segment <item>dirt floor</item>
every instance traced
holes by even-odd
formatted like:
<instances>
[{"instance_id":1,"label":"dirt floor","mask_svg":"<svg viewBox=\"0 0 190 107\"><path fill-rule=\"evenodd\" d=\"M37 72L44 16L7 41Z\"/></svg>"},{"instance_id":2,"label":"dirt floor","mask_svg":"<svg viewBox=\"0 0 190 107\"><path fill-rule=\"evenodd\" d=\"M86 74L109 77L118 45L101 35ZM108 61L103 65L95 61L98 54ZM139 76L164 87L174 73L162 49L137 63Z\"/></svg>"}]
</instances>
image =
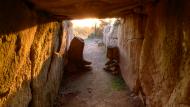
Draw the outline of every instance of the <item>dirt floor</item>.
<instances>
[{"instance_id":1,"label":"dirt floor","mask_svg":"<svg viewBox=\"0 0 190 107\"><path fill-rule=\"evenodd\" d=\"M84 58L87 60L92 62L91 67L92 65L92 70L83 72L82 71L66 73L64 78L63 83L56 101L54 107L143 107L141 102L138 97L134 96L129 90L120 76L115 76L109 73L104 71L103 69L107 60L105 53L105 48L98 39L89 39L85 41ZM67 72L69 71L64 71Z\"/></svg>"}]
</instances>

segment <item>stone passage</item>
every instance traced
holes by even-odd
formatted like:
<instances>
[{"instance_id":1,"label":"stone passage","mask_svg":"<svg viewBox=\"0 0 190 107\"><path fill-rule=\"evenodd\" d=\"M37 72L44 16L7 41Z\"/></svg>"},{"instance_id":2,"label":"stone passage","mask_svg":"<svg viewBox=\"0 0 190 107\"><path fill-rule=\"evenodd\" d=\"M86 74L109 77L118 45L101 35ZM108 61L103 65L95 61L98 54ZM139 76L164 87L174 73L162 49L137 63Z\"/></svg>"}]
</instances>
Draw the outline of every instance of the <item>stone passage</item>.
<instances>
[{"instance_id":1,"label":"stone passage","mask_svg":"<svg viewBox=\"0 0 190 107\"><path fill-rule=\"evenodd\" d=\"M89 40L85 40L84 57L87 60L92 62L92 70L90 71L80 71L74 72L64 71L70 73L65 74L64 81L63 79L63 84L60 90L59 95L55 103L55 107L143 107L141 101L131 93L120 76L114 76L111 74L104 71L103 70L104 67L107 60L106 57L105 47L103 46L98 46L97 39L87 39Z\"/></svg>"}]
</instances>

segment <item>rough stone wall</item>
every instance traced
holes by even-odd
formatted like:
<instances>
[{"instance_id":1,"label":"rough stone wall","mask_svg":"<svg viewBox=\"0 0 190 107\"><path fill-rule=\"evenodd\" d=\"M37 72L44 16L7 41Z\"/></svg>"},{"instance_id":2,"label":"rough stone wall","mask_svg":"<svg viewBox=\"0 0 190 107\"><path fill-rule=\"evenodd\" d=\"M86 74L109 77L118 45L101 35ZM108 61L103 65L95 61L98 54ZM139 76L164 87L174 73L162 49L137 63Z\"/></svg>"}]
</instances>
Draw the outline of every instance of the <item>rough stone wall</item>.
<instances>
[{"instance_id":1,"label":"rough stone wall","mask_svg":"<svg viewBox=\"0 0 190 107\"><path fill-rule=\"evenodd\" d=\"M132 90L140 95L144 96L145 104L146 102L147 107L190 107L190 64L189 66L190 60L190 39L189 35L190 29L190 14L188 11L190 6L190 2L186 0L160 0L158 1L150 2L145 5L145 11L142 12L146 18L146 19L136 14L129 14L125 16L121 26L120 27L119 37L120 59L120 65L123 77L130 88Z\"/></svg>"},{"instance_id":2,"label":"rough stone wall","mask_svg":"<svg viewBox=\"0 0 190 107\"><path fill-rule=\"evenodd\" d=\"M119 44L120 58L120 64L121 72L124 78L130 89L136 93L137 93L139 85L138 79L139 65L139 61L142 44L143 40L142 23L143 18L142 15L134 13L131 13L122 19L122 20L121 24L119 28L118 40Z\"/></svg>"},{"instance_id":3,"label":"rough stone wall","mask_svg":"<svg viewBox=\"0 0 190 107\"><path fill-rule=\"evenodd\" d=\"M140 61L140 72L139 72L141 84L146 97L147 104L151 107L190 107L190 44L189 46L190 41L190 15L189 11L190 3L188 0L160 0L159 2L151 3L146 6L146 11L148 16L146 28L144 41L143 43Z\"/></svg>"},{"instance_id":4,"label":"rough stone wall","mask_svg":"<svg viewBox=\"0 0 190 107\"><path fill-rule=\"evenodd\" d=\"M61 30L59 24L54 22L51 23L43 24L44 25L39 25L35 34L35 35L32 46L31 47L30 55L30 59L32 63L32 71L31 69L32 77L32 82L31 86L32 90L32 100L31 105L35 107L48 107L52 106L53 102L52 102L54 99L58 89L59 89L59 85L62 78L64 62L63 64L63 58L61 54L59 54L58 49L60 45L59 41L60 37L59 30Z\"/></svg>"},{"instance_id":5,"label":"rough stone wall","mask_svg":"<svg viewBox=\"0 0 190 107\"><path fill-rule=\"evenodd\" d=\"M23 2L19 0L11 1L8 0L0 4L1 8L2 6L0 17L0 64L0 107L29 107L27 106L36 107L48 107L52 106L54 98L58 91L63 72L63 52L59 52L65 49L60 49L62 43L62 48L65 48L66 44L65 39L62 34L61 29L62 31L61 24L57 22L50 22L46 19L41 18L41 16L30 8Z\"/></svg>"}]
</instances>

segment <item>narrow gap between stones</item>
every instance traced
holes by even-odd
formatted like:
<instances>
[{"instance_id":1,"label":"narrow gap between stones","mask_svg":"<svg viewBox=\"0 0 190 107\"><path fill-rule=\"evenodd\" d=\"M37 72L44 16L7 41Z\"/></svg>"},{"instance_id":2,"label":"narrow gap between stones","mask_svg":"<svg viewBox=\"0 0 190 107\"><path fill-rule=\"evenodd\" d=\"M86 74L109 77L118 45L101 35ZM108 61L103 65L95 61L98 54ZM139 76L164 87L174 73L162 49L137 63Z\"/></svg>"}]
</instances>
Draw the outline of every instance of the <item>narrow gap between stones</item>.
<instances>
[{"instance_id":1,"label":"narrow gap between stones","mask_svg":"<svg viewBox=\"0 0 190 107\"><path fill-rule=\"evenodd\" d=\"M64 25L70 28L67 32L67 46L68 44L67 51L68 51L67 55L68 59L67 63L65 67L64 75L59 93L54 103L54 107L144 107L140 99L131 92L121 76L119 64L119 53L117 45L117 35L116 35L118 28L119 23L120 25L120 19L112 18L107 19L90 19L78 20L64 21Z\"/></svg>"}]
</instances>

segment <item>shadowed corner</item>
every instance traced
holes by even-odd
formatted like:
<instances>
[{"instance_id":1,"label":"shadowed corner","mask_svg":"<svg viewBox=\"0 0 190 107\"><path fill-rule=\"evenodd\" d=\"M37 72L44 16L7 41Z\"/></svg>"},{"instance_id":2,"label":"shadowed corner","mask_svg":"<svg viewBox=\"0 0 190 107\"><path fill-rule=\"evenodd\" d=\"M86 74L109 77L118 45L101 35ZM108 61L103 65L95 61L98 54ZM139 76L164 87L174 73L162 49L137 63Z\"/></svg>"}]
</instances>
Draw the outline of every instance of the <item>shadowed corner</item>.
<instances>
[{"instance_id":1,"label":"shadowed corner","mask_svg":"<svg viewBox=\"0 0 190 107\"><path fill-rule=\"evenodd\" d=\"M0 13L1 13L0 18L0 35L3 36L15 33L21 31L25 30L26 29L31 28L35 26L59 20L60 19L53 16L56 16L45 11L39 9L35 7L33 3L28 1L29 0L13 0L15 1L9 0L5 0L7 1L0 1L0 8L1 6ZM64 18L66 17L61 17Z\"/></svg>"}]
</instances>

